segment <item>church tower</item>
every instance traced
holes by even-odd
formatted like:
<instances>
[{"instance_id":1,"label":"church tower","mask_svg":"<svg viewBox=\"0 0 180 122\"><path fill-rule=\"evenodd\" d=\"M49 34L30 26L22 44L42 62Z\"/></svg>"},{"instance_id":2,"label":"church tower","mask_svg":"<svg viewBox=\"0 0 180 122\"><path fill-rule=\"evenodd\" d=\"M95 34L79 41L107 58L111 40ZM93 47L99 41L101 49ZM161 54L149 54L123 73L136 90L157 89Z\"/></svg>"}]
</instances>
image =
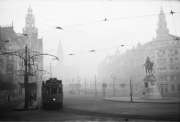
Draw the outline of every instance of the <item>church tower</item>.
<instances>
[{"instance_id":1,"label":"church tower","mask_svg":"<svg viewBox=\"0 0 180 122\"><path fill-rule=\"evenodd\" d=\"M158 23L158 27L156 31L156 36L157 40L165 40L169 38L169 28L168 30L165 16L163 9L161 7L160 13L158 19L159 19Z\"/></svg>"},{"instance_id":2,"label":"church tower","mask_svg":"<svg viewBox=\"0 0 180 122\"><path fill-rule=\"evenodd\" d=\"M37 39L38 37L38 30L35 26L35 18L33 14L33 10L32 10L31 6L29 6L27 14L25 20L25 27L23 29L23 34L27 34L28 35L28 39L30 39L28 42L29 47L32 48L34 43L34 39Z\"/></svg>"}]
</instances>

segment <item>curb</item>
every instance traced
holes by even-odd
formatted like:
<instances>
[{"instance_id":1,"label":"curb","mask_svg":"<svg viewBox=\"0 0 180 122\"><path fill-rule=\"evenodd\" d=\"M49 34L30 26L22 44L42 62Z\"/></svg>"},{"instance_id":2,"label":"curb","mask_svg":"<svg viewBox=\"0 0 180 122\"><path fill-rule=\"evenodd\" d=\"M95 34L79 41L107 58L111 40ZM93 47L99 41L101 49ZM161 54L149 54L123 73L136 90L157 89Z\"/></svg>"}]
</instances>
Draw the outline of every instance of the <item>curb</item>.
<instances>
[{"instance_id":1,"label":"curb","mask_svg":"<svg viewBox=\"0 0 180 122\"><path fill-rule=\"evenodd\" d=\"M180 104L180 101L168 102L152 101L140 101L136 100L130 101L126 100L128 101L124 100L118 100L106 99L102 99L106 101L118 102L131 103L148 103L161 104Z\"/></svg>"}]
</instances>

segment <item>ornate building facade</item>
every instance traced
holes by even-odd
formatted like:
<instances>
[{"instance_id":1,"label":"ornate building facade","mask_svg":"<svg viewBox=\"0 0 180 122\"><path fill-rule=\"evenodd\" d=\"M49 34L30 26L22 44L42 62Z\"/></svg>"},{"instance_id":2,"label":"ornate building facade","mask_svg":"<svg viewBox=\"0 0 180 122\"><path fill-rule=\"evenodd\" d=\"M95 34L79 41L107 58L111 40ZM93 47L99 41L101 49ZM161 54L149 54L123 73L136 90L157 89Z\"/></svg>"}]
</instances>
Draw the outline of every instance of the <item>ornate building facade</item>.
<instances>
[{"instance_id":1,"label":"ornate building facade","mask_svg":"<svg viewBox=\"0 0 180 122\"><path fill-rule=\"evenodd\" d=\"M42 79L42 72L40 72L40 70L42 71L43 69L43 59L42 55L38 55L43 53L43 44L42 39L39 39L38 36L38 30L35 26L35 18L32 12L31 6L30 8L29 6L25 21L25 26L23 29L23 33L16 33L14 30L13 25L9 27L0 27L0 37L1 43L3 40L7 40L9 41L5 44L6 50L4 49L5 52L9 51L18 53L18 55L25 56L25 46L29 47L28 48L28 56L34 56L34 58L29 62L34 65L29 66L31 70L31 74L33 74L29 76L29 82L32 83L32 82L37 83L37 86L39 86L38 91L39 89L38 95L40 91L40 86ZM0 67L1 67L5 70L1 70L6 74L7 74L11 72L11 76L14 78L11 80L17 84L23 84L24 82L23 73L24 75L23 69L24 71L24 64L22 59L17 56L7 55L2 55L0 58L5 57L9 57L1 61Z\"/></svg>"},{"instance_id":2,"label":"ornate building facade","mask_svg":"<svg viewBox=\"0 0 180 122\"><path fill-rule=\"evenodd\" d=\"M155 38L151 41L143 45L138 44L137 47L127 51L125 53L121 54L117 52L117 53L111 56L106 57L106 58L99 66L99 79L104 82L105 80L103 79L112 80L112 76L116 78L116 82L117 86L122 86L122 84L125 84L128 89L129 80L133 80L134 90L134 95L139 95L142 93L143 89L143 79L145 75L144 66L145 60L148 55L150 58L154 63L154 68L153 72L155 75L157 79L159 88L161 92L162 96L179 96L180 94L180 37L170 34L168 29L167 26L165 15L162 9L161 10L158 17L159 19L158 23L158 27L156 31L156 38ZM122 89L120 88L122 87L118 88L116 89Z\"/></svg>"}]
</instances>

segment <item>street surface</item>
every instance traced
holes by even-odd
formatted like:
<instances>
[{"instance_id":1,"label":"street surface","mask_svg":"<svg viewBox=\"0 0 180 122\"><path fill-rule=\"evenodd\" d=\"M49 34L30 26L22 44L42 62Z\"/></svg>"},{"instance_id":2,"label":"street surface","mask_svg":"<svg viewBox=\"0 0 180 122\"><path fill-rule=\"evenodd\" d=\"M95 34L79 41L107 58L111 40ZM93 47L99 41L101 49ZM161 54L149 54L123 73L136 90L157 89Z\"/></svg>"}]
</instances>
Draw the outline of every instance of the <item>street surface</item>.
<instances>
[{"instance_id":1,"label":"street surface","mask_svg":"<svg viewBox=\"0 0 180 122\"><path fill-rule=\"evenodd\" d=\"M5 113L7 114L2 116L2 112L0 117L1 117L0 121L54 121L71 122L105 122L139 122L171 122L169 121L157 121L151 120L135 119L131 119L117 118L107 117L105 116L85 115L68 112L60 111L52 111L36 110L37 111L33 110L35 111L16 111Z\"/></svg>"},{"instance_id":2,"label":"street surface","mask_svg":"<svg viewBox=\"0 0 180 122\"><path fill-rule=\"evenodd\" d=\"M91 96L92 97L81 95L72 95L70 96L66 96L64 100L64 104L66 108L68 108L72 110L78 110L85 113L86 111L88 115L89 114L95 113L100 115L103 114L107 116L115 117L130 118L136 119L163 120L180 120L179 116L180 114L180 104L168 103L139 103L121 102L117 102L105 100L103 98L99 97Z\"/></svg>"},{"instance_id":3,"label":"street surface","mask_svg":"<svg viewBox=\"0 0 180 122\"><path fill-rule=\"evenodd\" d=\"M127 122L125 121L132 122L168 122L173 121L177 122L180 120L178 116L180 112L179 109L180 104L176 104L144 103L137 103L121 102L117 102L109 101L105 100L100 97L88 96L80 95L64 95L64 109L62 110L54 110L56 111L50 110L45 110L39 109L35 110L23 111L12 110L12 108L19 102L12 102L8 104L7 103L3 106L1 105L0 121L52 121L73 122L82 122L86 121L101 122Z\"/></svg>"}]
</instances>

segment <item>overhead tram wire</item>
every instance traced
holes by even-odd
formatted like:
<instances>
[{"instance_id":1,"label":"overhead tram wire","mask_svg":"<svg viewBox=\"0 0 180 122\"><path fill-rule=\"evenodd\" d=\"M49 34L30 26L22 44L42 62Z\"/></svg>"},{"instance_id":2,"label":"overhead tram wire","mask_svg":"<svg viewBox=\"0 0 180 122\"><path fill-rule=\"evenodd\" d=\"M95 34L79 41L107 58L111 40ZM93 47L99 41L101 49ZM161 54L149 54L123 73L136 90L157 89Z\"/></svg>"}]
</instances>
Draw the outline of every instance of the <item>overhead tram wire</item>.
<instances>
[{"instance_id":1,"label":"overhead tram wire","mask_svg":"<svg viewBox=\"0 0 180 122\"><path fill-rule=\"evenodd\" d=\"M170 9L171 20L172 18L172 23L174 27L173 26L175 33L175 35L177 35L176 24L174 18L175 13L176 14L175 10L173 10L173 6L172 1L166 1L171 3L167 5L170 5L171 11Z\"/></svg>"},{"instance_id":2,"label":"overhead tram wire","mask_svg":"<svg viewBox=\"0 0 180 122\"><path fill-rule=\"evenodd\" d=\"M88 22L83 23L79 23L70 25L66 25L62 26L64 25L60 26L59 25L57 26L53 26L57 29L62 30L66 30L68 28L76 27L85 26L91 24L96 24L101 23L105 22L103 23L107 22L111 22L121 20L126 20L130 19L130 20L134 19L143 18L155 16L159 15L159 13L155 14L150 14L142 15L130 16L118 17L110 18L109 16L109 18L105 16L104 18L101 18L97 20L93 20ZM168 14L169 16L169 12L165 12L166 16ZM175 12L175 14L180 14L180 12Z\"/></svg>"},{"instance_id":3,"label":"overhead tram wire","mask_svg":"<svg viewBox=\"0 0 180 122\"><path fill-rule=\"evenodd\" d=\"M81 54L89 54L100 53L114 49L127 47L129 45L121 44L119 45L118 45L106 48L98 48L83 50L71 51L68 53L66 53L66 55L73 56Z\"/></svg>"},{"instance_id":4,"label":"overhead tram wire","mask_svg":"<svg viewBox=\"0 0 180 122\"><path fill-rule=\"evenodd\" d=\"M109 22L121 20L132 19L130 20L134 19L143 18L149 17L156 16L160 13L155 14L157 13L154 13L154 14L138 15L134 16L130 16L118 17L112 18L105 16L104 18L100 18L97 20L92 20L88 22L83 23L79 23L75 24L58 26L50 24L45 23L46 26L48 26L53 29L54 28L56 28L62 30L67 30L65 29L70 28L84 26L91 24L101 23L103 22L107 22L111 21ZM42 22L46 22L43 20L40 19L42 18L37 18ZM180 14L180 12L175 12L175 14ZM169 12L164 13L167 14L169 14ZM53 21L52 19L52 23L54 23ZM46 30L48 30L47 28Z\"/></svg>"},{"instance_id":5,"label":"overhead tram wire","mask_svg":"<svg viewBox=\"0 0 180 122\"><path fill-rule=\"evenodd\" d=\"M124 17L110 18L106 17L96 20L94 20L84 23L75 24L62 26L48 26L52 28L52 29L56 29L64 31L68 29L67 28L77 27L81 26L85 26L90 24L103 23L111 21L112 23L112 21L125 20L143 18L155 16L157 16L159 13L155 14L148 14L144 15L128 16ZM92 49L81 51L83 50L78 51L78 53L68 53L67 55L73 56L73 55L85 53L85 52L92 53L98 52L110 49L112 49L112 47L108 48L100 49ZM177 12L171 11L175 13L172 14L180 14L180 12ZM169 12L165 12L166 15L171 13ZM124 46L126 45L122 44L120 45L124 45Z\"/></svg>"}]
</instances>

